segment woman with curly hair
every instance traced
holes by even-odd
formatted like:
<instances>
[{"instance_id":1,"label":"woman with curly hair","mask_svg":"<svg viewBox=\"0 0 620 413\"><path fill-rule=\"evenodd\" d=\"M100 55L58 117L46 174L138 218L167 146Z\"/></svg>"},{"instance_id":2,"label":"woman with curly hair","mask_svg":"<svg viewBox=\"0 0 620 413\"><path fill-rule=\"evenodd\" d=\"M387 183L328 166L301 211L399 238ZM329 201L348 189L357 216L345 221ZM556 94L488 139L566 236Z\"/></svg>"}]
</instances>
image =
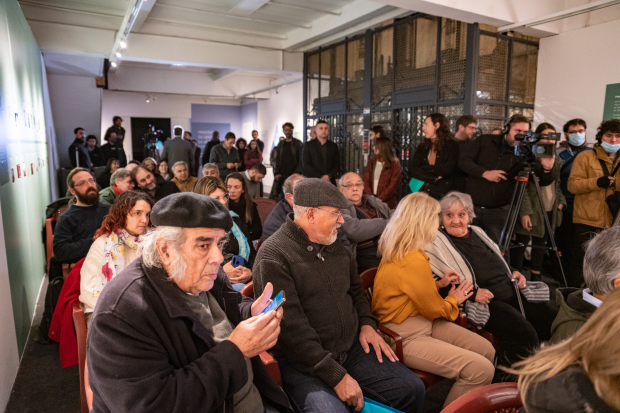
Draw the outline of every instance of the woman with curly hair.
<instances>
[{"instance_id":1,"label":"woman with curly hair","mask_svg":"<svg viewBox=\"0 0 620 413\"><path fill-rule=\"evenodd\" d=\"M101 226L94 235L94 241L86 257L81 270L80 295L79 299L83 304L87 325L90 326L91 316L100 293L107 283L138 257L138 245L142 242L143 236L151 226L150 214L154 201L149 195L141 191L128 191L121 194L110 208L109 213L105 217Z\"/></svg>"},{"instance_id":2,"label":"woman with curly hair","mask_svg":"<svg viewBox=\"0 0 620 413\"><path fill-rule=\"evenodd\" d=\"M457 168L459 153L458 143L454 141L448 120L443 114L435 113L426 117L423 127L425 139L417 148L414 155L409 160L410 176L425 183L418 191L426 192L435 199L439 200L451 190L453 175Z\"/></svg>"}]
</instances>

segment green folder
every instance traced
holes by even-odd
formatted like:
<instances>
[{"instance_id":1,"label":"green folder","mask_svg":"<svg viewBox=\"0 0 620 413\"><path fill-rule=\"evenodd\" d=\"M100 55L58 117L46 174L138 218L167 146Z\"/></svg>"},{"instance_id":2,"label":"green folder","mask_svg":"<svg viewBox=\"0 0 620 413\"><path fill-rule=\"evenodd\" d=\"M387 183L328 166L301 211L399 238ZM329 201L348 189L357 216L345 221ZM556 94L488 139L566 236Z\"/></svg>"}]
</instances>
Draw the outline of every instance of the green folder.
<instances>
[{"instance_id":1,"label":"green folder","mask_svg":"<svg viewBox=\"0 0 620 413\"><path fill-rule=\"evenodd\" d=\"M411 188L412 193L418 192L425 182L423 181L421 181L415 178L412 178L409 184L410 190Z\"/></svg>"}]
</instances>

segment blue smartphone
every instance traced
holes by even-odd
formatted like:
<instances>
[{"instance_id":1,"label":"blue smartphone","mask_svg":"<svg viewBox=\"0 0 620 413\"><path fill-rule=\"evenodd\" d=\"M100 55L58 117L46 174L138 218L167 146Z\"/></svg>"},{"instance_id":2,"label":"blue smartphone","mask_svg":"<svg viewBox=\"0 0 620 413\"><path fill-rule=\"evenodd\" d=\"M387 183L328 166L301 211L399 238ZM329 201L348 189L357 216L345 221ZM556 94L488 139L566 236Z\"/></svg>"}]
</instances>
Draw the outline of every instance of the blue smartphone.
<instances>
[{"instance_id":1,"label":"blue smartphone","mask_svg":"<svg viewBox=\"0 0 620 413\"><path fill-rule=\"evenodd\" d=\"M233 255L231 263L232 267L237 268L235 267L244 266L245 264L245 259L242 257L237 255Z\"/></svg>"},{"instance_id":2,"label":"blue smartphone","mask_svg":"<svg viewBox=\"0 0 620 413\"><path fill-rule=\"evenodd\" d=\"M286 300L285 297L283 290L279 292L279 293L271 302L262 312L261 314L265 314L273 310L278 310Z\"/></svg>"}]
</instances>

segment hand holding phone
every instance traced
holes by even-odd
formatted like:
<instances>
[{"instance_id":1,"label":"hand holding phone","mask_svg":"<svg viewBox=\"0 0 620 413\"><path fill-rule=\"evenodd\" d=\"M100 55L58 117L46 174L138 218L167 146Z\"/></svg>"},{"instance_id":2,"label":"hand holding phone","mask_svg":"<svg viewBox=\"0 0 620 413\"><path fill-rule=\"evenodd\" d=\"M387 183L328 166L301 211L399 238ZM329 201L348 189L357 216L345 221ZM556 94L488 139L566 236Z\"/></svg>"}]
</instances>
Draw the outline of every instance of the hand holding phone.
<instances>
[{"instance_id":1,"label":"hand holding phone","mask_svg":"<svg viewBox=\"0 0 620 413\"><path fill-rule=\"evenodd\" d=\"M245 259L242 257L237 255L233 255L232 259L231 264L233 268L236 268L240 266L245 266Z\"/></svg>"},{"instance_id":2,"label":"hand holding phone","mask_svg":"<svg viewBox=\"0 0 620 413\"><path fill-rule=\"evenodd\" d=\"M269 312L270 311L277 311L282 305L286 300L285 298L284 291L280 291L278 295L272 300L270 304L268 304L265 308L261 313L261 314L265 314Z\"/></svg>"}]
</instances>

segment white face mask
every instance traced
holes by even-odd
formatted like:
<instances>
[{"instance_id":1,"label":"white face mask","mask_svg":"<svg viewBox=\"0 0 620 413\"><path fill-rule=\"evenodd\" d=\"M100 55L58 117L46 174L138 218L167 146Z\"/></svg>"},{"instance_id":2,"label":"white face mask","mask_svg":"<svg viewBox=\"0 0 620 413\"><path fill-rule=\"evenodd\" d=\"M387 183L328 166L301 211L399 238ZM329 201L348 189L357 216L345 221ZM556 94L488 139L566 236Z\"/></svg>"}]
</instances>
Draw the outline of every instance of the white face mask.
<instances>
[{"instance_id":1,"label":"white face mask","mask_svg":"<svg viewBox=\"0 0 620 413\"><path fill-rule=\"evenodd\" d=\"M586 137L585 133L571 133L573 134L569 134L568 139L569 143L574 146L582 146L586 139Z\"/></svg>"}]
</instances>

